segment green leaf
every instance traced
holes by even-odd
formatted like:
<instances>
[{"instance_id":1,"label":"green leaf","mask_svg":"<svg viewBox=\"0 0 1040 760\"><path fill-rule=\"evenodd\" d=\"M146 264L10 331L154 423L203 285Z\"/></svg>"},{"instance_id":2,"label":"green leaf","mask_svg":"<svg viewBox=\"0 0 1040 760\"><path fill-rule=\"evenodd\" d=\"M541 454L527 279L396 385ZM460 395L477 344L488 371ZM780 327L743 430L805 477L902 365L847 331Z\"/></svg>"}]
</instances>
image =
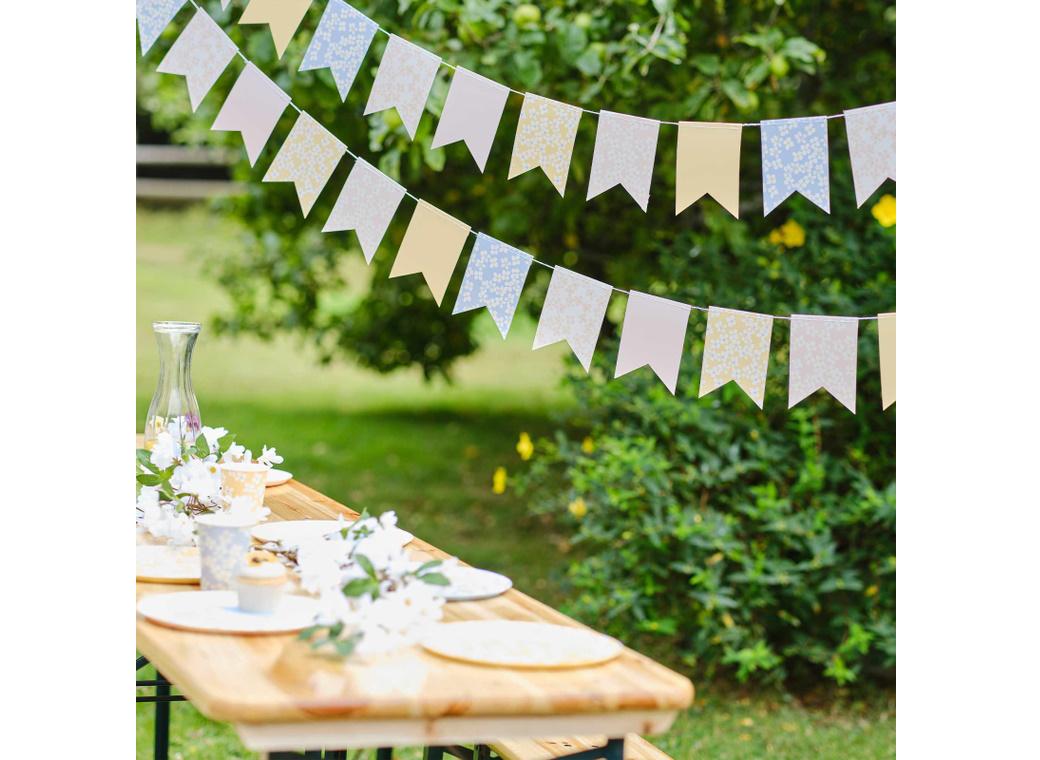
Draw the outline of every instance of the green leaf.
<instances>
[{"instance_id":1,"label":"green leaf","mask_svg":"<svg viewBox=\"0 0 1040 760\"><path fill-rule=\"evenodd\" d=\"M714 76L718 74L721 69L719 57L711 54L698 54L693 56L690 60L691 65L704 75L709 76Z\"/></svg>"},{"instance_id":2,"label":"green leaf","mask_svg":"<svg viewBox=\"0 0 1040 760\"><path fill-rule=\"evenodd\" d=\"M316 635L323 627L315 625L304 629L299 632L298 638L305 641L310 639Z\"/></svg>"},{"instance_id":3,"label":"green leaf","mask_svg":"<svg viewBox=\"0 0 1040 760\"><path fill-rule=\"evenodd\" d=\"M342 587L342 593L348 597L359 597L365 594L370 594L374 597L378 596L379 583L369 578L357 578L349 581Z\"/></svg>"},{"instance_id":4,"label":"green leaf","mask_svg":"<svg viewBox=\"0 0 1040 760\"><path fill-rule=\"evenodd\" d=\"M156 475L148 473L139 473L136 477L137 482L145 486L159 486L162 482L160 477Z\"/></svg>"},{"instance_id":5,"label":"green leaf","mask_svg":"<svg viewBox=\"0 0 1040 760\"><path fill-rule=\"evenodd\" d=\"M575 61L575 65L580 71L588 76L598 76L602 70L602 61L600 56L596 50L590 47Z\"/></svg>"},{"instance_id":6,"label":"green leaf","mask_svg":"<svg viewBox=\"0 0 1040 760\"><path fill-rule=\"evenodd\" d=\"M444 586L450 585L450 580L443 573L431 572L433 573L428 573L418 576L420 580L431 585Z\"/></svg>"},{"instance_id":7,"label":"green leaf","mask_svg":"<svg viewBox=\"0 0 1040 760\"><path fill-rule=\"evenodd\" d=\"M377 579L377 573L371 561L364 555L356 552L353 557L371 579Z\"/></svg>"},{"instance_id":8,"label":"green leaf","mask_svg":"<svg viewBox=\"0 0 1040 760\"><path fill-rule=\"evenodd\" d=\"M419 566L416 570L416 574L421 574L427 570L440 566L444 562L439 559L433 559L425 562Z\"/></svg>"},{"instance_id":9,"label":"green leaf","mask_svg":"<svg viewBox=\"0 0 1040 760\"><path fill-rule=\"evenodd\" d=\"M153 466L151 462L151 452L145 449L138 449L136 452L136 462L150 471Z\"/></svg>"},{"instance_id":10,"label":"green leaf","mask_svg":"<svg viewBox=\"0 0 1040 760\"><path fill-rule=\"evenodd\" d=\"M211 451L207 440L203 435L199 434L195 441L194 446L198 457L204 459L210 455Z\"/></svg>"}]
</instances>

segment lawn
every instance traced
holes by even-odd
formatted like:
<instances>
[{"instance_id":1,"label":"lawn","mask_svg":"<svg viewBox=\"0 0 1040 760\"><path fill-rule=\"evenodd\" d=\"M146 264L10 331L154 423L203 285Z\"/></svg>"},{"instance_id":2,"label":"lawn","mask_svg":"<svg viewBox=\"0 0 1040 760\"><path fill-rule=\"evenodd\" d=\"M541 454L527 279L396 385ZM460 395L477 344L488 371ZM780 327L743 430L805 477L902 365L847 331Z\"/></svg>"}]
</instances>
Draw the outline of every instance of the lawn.
<instances>
[{"instance_id":1,"label":"lawn","mask_svg":"<svg viewBox=\"0 0 1040 760\"><path fill-rule=\"evenodd\" d=\"M137 425L141 429L158 370L150 323L158 319L197 320L205 325L196 348L193 376L204 423L229 427L249 446L276 445L286 459L284 466L300 479L348 505L377 512L395 508L402 526L469 562L508 574L520 589L552 604L567 597L563 574L568 561L566 540L549 525L528 518L524 504L510 493L493 495L490 484L495 467L515 468L521 463L514 447L521 430L535 437L555 428L554 416L566 409L569 400L559 387L566 347L561 345L531 352L534 324L521 318L503 342L486 314L479 319L482 350L459 365L455 383L424 383L418 372L398 372L386 378L344 363L321 368L311 348L285 336L267 344L252 338L217 338L207 324L225 302L220 290L203 275L200 254L217 255L237 244L236 227L197 206L187 210L138 210ZM859 703L844 699L813 709L777 693L743 693L697 681L698 700L656 744L677 758L886 758L895 756L894 702L884 694ZM232 728L206 720L186 702L172 707L171 758L255 758L242 748ZM150 758L152 705L137 706L137 758ZM348 270L362 286L367 272L359 253Z\"/></svg>"}]
</instances>

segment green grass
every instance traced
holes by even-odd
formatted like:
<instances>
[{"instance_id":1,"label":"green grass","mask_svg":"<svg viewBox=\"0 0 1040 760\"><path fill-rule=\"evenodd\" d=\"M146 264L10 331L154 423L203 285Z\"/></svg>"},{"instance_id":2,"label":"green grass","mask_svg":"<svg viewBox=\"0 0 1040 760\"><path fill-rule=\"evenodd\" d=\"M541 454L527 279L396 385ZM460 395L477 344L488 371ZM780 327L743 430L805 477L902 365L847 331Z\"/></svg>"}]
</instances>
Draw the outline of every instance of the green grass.
<instances>
[{"instance_id":1,"label":"green grass","mask_svg":"<svg viewBox=\"0 0 1040 760\"><path fill-rule=\"evenodd\" d=\"M277 445L287 467L302 480L350 506L377 512L395 508L402 526L471 563L507 573L519 588L553 605L565 599L562 575L568 561L565 540L548 525L528 518L524 503L511 494L493 495L491 475L497 465L512 471L521 463L514 447L522 429L536 436L553 430L552 416L569 404L558 383L563 367L564 345L531 352L534 325L522 318L503 342L486 314L479 318L483 350L459 364L456 383L424 383L417 372L399 372L385 378L344 363L320 368L312 349L287 336L267 343L250 338L217 338L206 323L226 302L220 290L201 274L200 251L218 254L236 245L237 229L198 206L186 211L138 210L137 418L139 430L156 381L157 361L150 323L159 319L198 320L205 326L196 348L193 376L204 423L228 426L249 446ZM781 695L736 692L697 681L698 700L656 744L677 758L840 758L847 760L895 757L895 718L891 697L882 695L864 704L838 702L812 709ZM172 706L171 758L251 758L231 727L209 721L186 702ZM137 758L151 757L152 705L137 706ZM368 272L359 253L347 267L354 280L363 283ZM420 757L412 750L400 754L403 760Z\"/></svg>"}]
</instances>

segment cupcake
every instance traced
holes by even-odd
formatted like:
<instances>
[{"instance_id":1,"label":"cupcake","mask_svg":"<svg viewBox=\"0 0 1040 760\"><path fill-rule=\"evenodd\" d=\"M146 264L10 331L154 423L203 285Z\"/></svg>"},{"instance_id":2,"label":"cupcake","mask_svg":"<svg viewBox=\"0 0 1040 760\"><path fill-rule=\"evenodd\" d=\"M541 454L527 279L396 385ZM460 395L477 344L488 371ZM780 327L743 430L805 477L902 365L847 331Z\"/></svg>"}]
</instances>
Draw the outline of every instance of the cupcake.
<instances>
[{"instance_id":1,"label":"cupcake","mask_svg":"<svg viewBox=\"0 0 1040 760\"><path fill-rule=\"evenodd\" d=\"M257 613L270 613L274 611L283 593L287 578L286 570L272 553L265 551L251 551L247 556L238 577L238 591L239 607L242 611Z\"/></svg>"}]
</instances>

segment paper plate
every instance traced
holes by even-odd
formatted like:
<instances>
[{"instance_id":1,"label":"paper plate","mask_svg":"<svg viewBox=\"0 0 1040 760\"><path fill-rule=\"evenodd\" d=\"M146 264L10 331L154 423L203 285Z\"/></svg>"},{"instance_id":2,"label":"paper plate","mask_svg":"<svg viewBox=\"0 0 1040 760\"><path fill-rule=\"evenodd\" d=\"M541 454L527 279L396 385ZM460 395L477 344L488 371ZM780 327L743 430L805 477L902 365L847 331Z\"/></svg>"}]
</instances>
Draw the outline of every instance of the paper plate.
<instances>
[{"instance_id":1,"label":"paper plate","mask_svg":"<svg viewBox=\"0 0 1040 760\"><path fill-rule=\"evenodd\" d=\"M138 604L137 611L150 621L163 626L190 631L233 634L271 634L296 632L311 625L318 610L318 601L309 597L285 595L274 613L265 614L244 612L238 609L238 597L235 591L186 591L146 596Z\"/></svg>"},{"instance_id":2,"label":"paper plate","mask_svg":"<svg viewBox=\"0 0 1040 760\"><path fill-rule=\"evenodd\" d=\"M304 542L322 538L340 529L340 523L334 520L294 520L268 522L255 527L252 532L253 538L261 542L277 542L287 546L298 546ZM413 535L398 528L393 528L397 535L400 546L404 546L414 539Z\"/></svg>"},{"instance_id":3,"label":"paper plate","mask_svg":"<svg viewBox=\"0 0 1040 760\"><path fill-rule=\"evenodd\" d=\"M200 580L200 562L198 549L194 547L181 547L164 545L140 544L136 548L136 580L140 582L174 584L197 584Z\"/></svg>"},{"instance_id":4,"label":"paper plate","mask_svg":"<svg viewBox=\"0 0 1040 760\"><path fill-rule=\"evenodd\" d=\"M476 601L496 597L510 590L513 584L510 578L495 572L466 566L459 566L454 568L443 570L443 574L447 576L451 582L449 586L440 589L446 601L452 602L467 601Z\"/></svg>"},{"instance_id":5,"label":"paper plate","mask_svg":"<svg viewBox=\"0 0 1040 760\"><path fill-rule=\"evenodd\" d=\"M555 669L583 667L604 663L618 656L623 650L622 644L613 638L585 629L543 623L497 620L480 620L441 624L431 628L420 642L425 649L440 656L473 664L502 667Z\"/></svg>"},{"instance_id":6,"label":"paper plate","mask_svg":"<svg viewBox=\"0 0 1040 760\"><path fill-rule=\"evenodd\" d=\"M275 469L271 469L267 471L266 487L271 487L281 485L292 479L293 475L287 471Z\"/></svg>"}]
</instances>

